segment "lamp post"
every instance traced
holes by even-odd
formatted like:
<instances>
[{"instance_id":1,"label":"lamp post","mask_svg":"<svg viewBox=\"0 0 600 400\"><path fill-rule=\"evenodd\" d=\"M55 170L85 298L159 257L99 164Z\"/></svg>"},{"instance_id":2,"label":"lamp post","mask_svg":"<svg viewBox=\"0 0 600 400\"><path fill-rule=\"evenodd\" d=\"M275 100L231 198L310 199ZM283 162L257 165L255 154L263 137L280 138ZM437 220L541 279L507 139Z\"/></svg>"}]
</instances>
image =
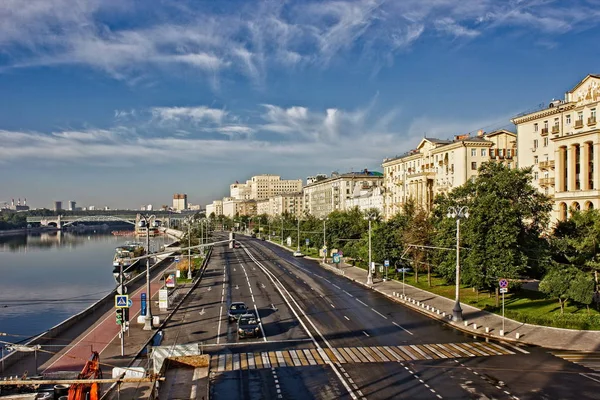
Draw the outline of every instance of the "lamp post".
<instances>
[{"instance_id":1,"label":"lamp post","mask_svg":"<svg viewBox=\"0 0 600 400\"><path fill-rule=\"evenodd\" d=\"M371 221L376 219L375 218L375 214L371 213L370 213L364 218L369 221L368 222L369 229L368 234L369 245L368 250L368 266L367 285L372 285L373 283L372 270L372 258L371 235Z\"/></svg>"},{"instance_id":2,"label":"lamp post","mask_svg":"<svg viewBox=\"0 0 600 400\"><path fill-rule=\"evenodd\" d=\"M326 234L326 222L328 219L329 218L325 217L323 219L323 244L324 254L323 263L326 263L327 259L327 253Z\"/></svg>"},{"instance_id":3,"label":"lamp post","mask_svg":"<svg viewBox=\"0 0 600 400\"><path fill-rule=\"evenodd\" d=\"M460 220L463 218L468 218L469 214L467 206L452 206L448 208L447 218L454 218L456 221L456 272L455 305L453 309L453 321L458 322L463 321L462 309L460 303Z\"/></svg>"},{"instance_id":4,"label":"lamp post","mask_svg":"<svg viewBox=\"0 0 600 400\"><path fill-rule=\"evenodd\" d=\"M144 225L146 229L147 255L146 253L146 283L147 299L146 303L147 309L145 318L144 323L144 330L153 330L153 318L151 310L152 298L150 280L150 242L149 235L150 221L154 221L154 224L156 224L155 217L154 215L141 215L141 218L143 218Z\"/></svg>"},{"instance_id":5,"label":"lamp post","mask_svg":"<svg viewBox=\"0 0 600 400\"><path fill-rule=\"evenodd\" d=\"M185 220L186 223L188 228L188 268L187 279L190 280L192 279L191 266L191 239L190 230L192 219L192 217L186 217Z\"/></svg>"},{"instance_id":6,"label":"lamp post","mask_svg":"<svg viewBox=\"0 0 600 400\"><path fill-rule=\"evenodd\" d=\"M281 244L283 245L284 238L283 227L283 221L284 223L283 217L283 213L281 216Z\"/></svg>"},{"instance_id":7,"label":"lamp post","mask_svg":"<svg viewBox=\"0 0 600 400\"><path fill-rule=\"evenodd\" d=\"M297 227L297 251L300 252L300 218L298 218Z\"/></svg>"}]
</instances>

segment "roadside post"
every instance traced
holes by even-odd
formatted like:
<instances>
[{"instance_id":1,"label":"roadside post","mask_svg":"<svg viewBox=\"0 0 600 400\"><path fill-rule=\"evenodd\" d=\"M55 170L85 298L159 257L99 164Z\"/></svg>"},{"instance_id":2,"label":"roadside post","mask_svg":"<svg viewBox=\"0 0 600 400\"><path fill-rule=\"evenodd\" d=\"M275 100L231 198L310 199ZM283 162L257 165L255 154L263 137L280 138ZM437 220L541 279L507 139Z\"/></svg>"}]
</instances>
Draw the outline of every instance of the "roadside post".
<instances>
[{"instance_id":1,"label":"roadside post","mask_svg":"<svg viewBox=\"0 0 600 400\"><path fill-rule=\"evenodd\" d=\"M121 356L124 356L124 330L126 323L126 315L125 308L129 308L130 304L128 295L125 293L125 289L123 283L123 264L120 265L119 285L117 289L117 293L118 293L115 297L116 319L116 323L120 325L121 352Z\"/></svg>"},{"instance_id":2,"label":"roadside post","mask_svg":"<svg viewBox=\"0 0 600 400\"><path fill-rule=\"evenodd\" d=\"M385 277L384 281L387 281L388 277L388 273L389 265L390 265L389 260L385 259L387 260L384 260L385 273Z\"/></svg>"},{"instance_id":3,"label":"roadside post","mask_svg":"<svg viewBox=\"0 0 600 400\"><path fill-rule=\"evenodd\" d=\"M505 332L505 295L508 291L508 280L504 278L503 278L499 280L500 293L502 294L502 331Z\"/></svg>"}]
</instances>

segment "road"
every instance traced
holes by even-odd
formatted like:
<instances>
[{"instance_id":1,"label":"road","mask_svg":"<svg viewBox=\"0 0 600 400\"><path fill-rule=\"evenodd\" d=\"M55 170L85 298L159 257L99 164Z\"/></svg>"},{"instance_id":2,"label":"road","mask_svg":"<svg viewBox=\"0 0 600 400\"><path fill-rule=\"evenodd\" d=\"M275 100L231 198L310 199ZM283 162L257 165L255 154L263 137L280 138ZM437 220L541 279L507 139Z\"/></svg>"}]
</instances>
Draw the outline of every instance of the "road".
<instances>
[{"instance_id":1,"label":"road","mask_svg":"<svg viewBox=\"0 0 600 400\"><path fill-rule=\"evenodd\" d=\"M507 343L495 343L467 336L343 277L322 268L314 261L292 257L290 253L268 242L241 237L242 249L215 248L203 279L165 329L164 345L200 343L211 357L210 398L215 399L364 399L408 398L413 399L537 399L600 398L600 378L583 366L568 362L541 348L517 347ZM227 306L234 301L243 301L259 314L264 335L255 339L238 339L235 324L227 321Z\"/></svg>"}]
</instances>

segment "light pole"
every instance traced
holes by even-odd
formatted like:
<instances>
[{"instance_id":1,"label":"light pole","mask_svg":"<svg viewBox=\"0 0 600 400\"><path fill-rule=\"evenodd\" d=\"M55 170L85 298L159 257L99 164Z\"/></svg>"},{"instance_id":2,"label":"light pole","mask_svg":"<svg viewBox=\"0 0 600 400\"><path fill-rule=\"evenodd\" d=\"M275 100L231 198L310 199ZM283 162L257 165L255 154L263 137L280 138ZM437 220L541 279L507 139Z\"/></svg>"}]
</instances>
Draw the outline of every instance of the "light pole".
<instances>
[{"instance_id":1,"label":"light pole","mask_svg":"<svg viewBox=\"0 0 600 400\"><path fill-rule=\"evenodd\" d=\"M281 216L281 244L283 245L284 238L283 227L283 221L284 223L283 217L283 213Z\"/></svg>"},{"instance_id":2,"label":"light pole","mask_svg":"<svg viewBox=\"0 0 600 400\"><path fill-rule=\"evenodd\" d=\"M300 252L300 218L298 218L297 227L297 251Z\"/></svg>"},{"instance_id":3,"label":"light pole","mask_svg":"<svg viewBox=\"0 0 600 400\"><path fill-rule=\"evenodd\" d=\"M185 221L188 227L188 270L187 279L190 280L192 279L191 266L191 241L190 228L192 220L192 217L187 217L186 216Z\"/></svg>"},{"instance_id":4,"label":"light pole","mask_svg":"<svg viewBox=\"0 0 600 400\"><path fill-rule=\"evenodd\" d=\"M468 218L469 214L467 206L452 206L448 208L447 217L456 219L456 272L455 305L453 309L453 321L458 322L463 321L462 309L460 303L460 220L463 218Z\"/></svg>"},{"instance_id":5,"label":"light pole","mask_svg":"<svg viewBox=\"0 0 600 400\"><path fill-rule=\"evenodd\" d=\"M327 259L327 253L326 234L326 222L328 219L329 218L325 217L323 219L323 244L324 254L323 263L326 263Z\"/></svg>"},{"instance_id":6,"label":"light pole","mask_svg":"<svg viewBox=\"0 0 600 400\"><path fill-rule=\"evenodd\" d=\"M153 330L153 318L151 310L152 298L150 280L150 242L149 235L150 221L154 221L154 224L156 224L155 217L154 215L141 215L146 229L146 241L147 245L146 264L146 287L147 295L146 305L147 309L145 318L144 323L144 330Z\"/></svg>"},{"instance_id":7,"label":"light pole","mask_svg":"<svg viewBox=\"0 0 600 400\"><path fill-rule=\"evenodd\" d=\"M372 257L371 236L371 221L375 219L375 214L371 213L370 213L364 218L369 221L368 222L369 231L368 232L369 247L368 248L368 266L367 285L372 285L373 283L372 270Z\"/></svg>"}]
</instances>

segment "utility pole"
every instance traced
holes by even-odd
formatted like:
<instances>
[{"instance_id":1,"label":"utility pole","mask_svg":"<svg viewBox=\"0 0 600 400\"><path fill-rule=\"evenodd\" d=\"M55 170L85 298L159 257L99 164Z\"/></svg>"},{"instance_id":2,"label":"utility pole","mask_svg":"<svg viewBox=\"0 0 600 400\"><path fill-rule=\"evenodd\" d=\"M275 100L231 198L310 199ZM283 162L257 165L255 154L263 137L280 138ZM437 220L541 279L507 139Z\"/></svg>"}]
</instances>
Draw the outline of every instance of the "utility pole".
<instances>
[{"instance_id":1,"label":"utility pole","mask_svg":"<svg viewBox=\"0 0 600 400\"><path fill-rule=\"evenodd\" d=\"M298 216L298 223L297 241L297 251L300 252L300 219Z\"/></svg>"},{"instance_id":2,"label":"utility pole","mask_svg":"<svg viewBox=\"0 0 600 400\"><path fill-rule=\"evenodd\" d=\"M150 242L149 235L150 219L153 217L146 215L141 217L145 218L144 219L146 227L146 237L147 247L146 270L146 283L147 299L146 303L147 307L147 310L145 318L144 330L153 330L153 318L151 310L152 298L150 280Z\"/></svg>"},{"instance_id":3,"label":"utility pole","mask_svg":"<svg viewBox=\"0 0 600 400\"><path fill-rule=\"evenodd\" d=\"M188 272L187 279L191 280L192 279L191 266L191 248L190 250L191 245L191 241L190 230L191 220L188 220Z\"/></svg>"},{"instance_id":4,"label":"utility pole","mask_svg":"<svg viewBox=\"0 0 600 400\"><path fill-rule=\"evenodd\" d=\"M121 356L125 355L124 345L125 346L124 340L124 336L125 316L124 309L117 308L116 312L121 314L120 335L120 339ZM124 264L120 263L119 272L119 293L124 295L123 274L123 265Z\"/></svg>"}]
</instances>

